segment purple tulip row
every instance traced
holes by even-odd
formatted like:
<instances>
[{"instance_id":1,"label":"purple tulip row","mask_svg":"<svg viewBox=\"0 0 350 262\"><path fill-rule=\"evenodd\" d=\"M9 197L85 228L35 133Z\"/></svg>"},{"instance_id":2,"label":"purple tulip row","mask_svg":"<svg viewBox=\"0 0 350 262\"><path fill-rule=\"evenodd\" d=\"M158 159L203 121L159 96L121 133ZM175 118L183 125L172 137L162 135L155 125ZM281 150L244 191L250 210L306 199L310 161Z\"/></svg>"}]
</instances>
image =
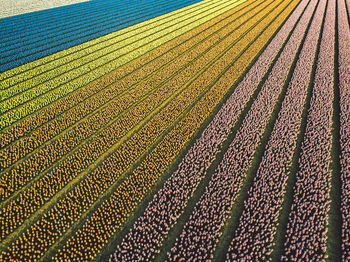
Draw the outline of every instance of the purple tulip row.
<instances>
[{"instance_id":1,"label":"purple tulip row","mask_svg":"<svg viewBox=\"0 0 350 262\"><path fill-rule=\"evenodd\" d=\"M300 15L308 0L303 0L303 3L299 5L282 28L264 51L257 61L252 67L239 85L205 130L202 135L196 142L183 159L178 168L167 181L161 190L160 189L149 204L144 213L135 223L130 231L118 246L111 260L120 261L144 261L153 258L159 251L165 238L168 234L170 229L174 226L194 192L203 178L209 165L213 162L215 156L219 150L219 146L227 137L231 129L236 122L246 103L247 103L265 74Z\"/></svg>"},{"instance_id":2,"label":"purple tulip row","mask_svg":"<svg viewBox=\"0 0 350 262\"><path fill-rule=\"evenodd\" d=\"M271 135L261 163L254 179L254 183L252 187L249 191L249 197L245 203L243 212L237 229L232 240L227 256L227 260L233 261L238 260L248 260L252 258L260 260L266 260L268 255L272 254L274 237L276 233L276 226L286 190L286 185L288 177L288 169L290 165L296 145L300 127L314 60L316 53L317 42L320 35L323 13L325 8L326 0L323 0L317 9L316 14L312 22L300 54L277 120ZM312 1L302 19L309 21L313 10L315 9L316 1Z\"/></svg>"},{"instance_id":3,"label":"purple tulip row","mask_svg":"<svg viewBox=\"0 0 350 262\"><path fill-rule=\"evenodd\" d=\"M283 261L322 261L326 258L328 215L330 207L330 202L331 172L330 168L331 160L333 100L334 76L334 49L335 1L328 1L328 3L318 60L316 66L316 70L312 96L309 110L307 118L307 124L299 161L299 170L296 176L296 185L294 188L294 198L288 223L286 237L285 250L285 254L282 258Z\"/></svg>"},{"instance_id":4,"label":"purple tulip row","mask_svg":"<svg viewBox=\"0 0 350 262\"><path fill-rule=\"evenodd\" d=\"M338 0L338 35L339 51L338 55L339 67L340 108L341 109L340 118L340 135L341 157L341 172L342 194L342 199L341 212L343 216L342 239L343 261L350 261L350 182L350 49L350 32L345 3L345 0Z\"/></svg>"},{"instance_id":5,"label":"purple tulip row","mask_svg":"<svg viewBox=\"0 0 350 262\"><path fill-rule=\"evenodd\" d=\"M296 28L277 61L263 86L261 91L246 116L240 128L223 158L204 193L201 197L178 239L168 255L168 261L187 261L195 259L199 261L205 261L211 259L226 220L228 219L231 208L239 193L247 172L252 163L253 158L262 136L265 130L288 75L290 69L308 24L308 20L301 19ZM310 18L312 12L312 8L306 11ZM248 257L248 261L254 257Z\"/></svg>"}]
</instances>

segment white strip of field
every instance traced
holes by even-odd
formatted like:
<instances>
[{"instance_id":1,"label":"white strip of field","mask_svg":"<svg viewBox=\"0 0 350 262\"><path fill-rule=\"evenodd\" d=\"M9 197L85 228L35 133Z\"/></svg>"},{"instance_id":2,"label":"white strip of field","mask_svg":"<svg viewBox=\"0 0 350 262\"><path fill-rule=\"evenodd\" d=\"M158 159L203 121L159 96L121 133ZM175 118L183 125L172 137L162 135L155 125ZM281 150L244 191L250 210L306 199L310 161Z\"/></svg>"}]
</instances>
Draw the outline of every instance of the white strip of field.
<instances>
[{"instance_id":1,"label":"white strip of field","mask_svg":"<svg viewBox=\"0 0 350 262\"><path fill-rule=\"evenodd\" d=\"M56 7L68 5L82 2L86 2L88 0L0 0L0 19L6 17L37 11Z\"/></svg>"}]
</instances>

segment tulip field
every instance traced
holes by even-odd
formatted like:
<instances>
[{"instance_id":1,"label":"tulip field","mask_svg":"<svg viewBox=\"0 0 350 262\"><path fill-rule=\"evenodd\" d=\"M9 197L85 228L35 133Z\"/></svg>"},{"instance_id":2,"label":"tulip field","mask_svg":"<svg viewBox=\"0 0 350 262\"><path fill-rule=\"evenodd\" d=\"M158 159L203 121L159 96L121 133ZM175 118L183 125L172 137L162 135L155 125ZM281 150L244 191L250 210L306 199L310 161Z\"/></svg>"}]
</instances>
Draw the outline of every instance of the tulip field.
<instances>
[{"instance_id":1,"label":"tulip field","mask_svg":"<svg viewBox=\"0 0 350 262\"><path fill-rule=\"evenodd\" d=\"M346 0L94 0L0 18L0 261L320 261L350 261L350 2Z\"/></svg>"}]
</instances>

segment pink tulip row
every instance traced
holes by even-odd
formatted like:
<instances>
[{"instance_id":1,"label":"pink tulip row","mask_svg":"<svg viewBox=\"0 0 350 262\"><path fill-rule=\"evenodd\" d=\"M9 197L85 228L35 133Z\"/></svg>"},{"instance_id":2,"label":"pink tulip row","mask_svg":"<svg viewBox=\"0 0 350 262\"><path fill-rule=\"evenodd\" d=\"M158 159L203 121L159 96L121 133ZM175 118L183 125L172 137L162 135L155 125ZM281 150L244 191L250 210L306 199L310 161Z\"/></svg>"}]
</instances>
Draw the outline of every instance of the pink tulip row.
<instances>
[{"instance_id":1,"label":"pink tulip row","mask_svg":"<svg viewBox=\"0 0 350 262\"><path fill-rule=\"evenodd\" d=\"M168 255L168 261L187 261L192 260L205 261L211 259L225 222L228 219L231 208L239 193L241 187L246 176L247 171L251 165L256 150L273 111L280 93L286 80L293 61L306 29L308 21L301 20L299 24L286 45L263 86L261 91L246 116L242 124L230 146L223 158L204 193L201 197L178 239ZM307 11L311 17L312 9Z\"/></svg>"},{"instance_id":2,"label":"pink tulip row","mask_svg":"<svg viewBox=\"0 0 350 262\"><path fill-rule=\"evenodd\" d=\"M144 261L153 258L159 251L165 238L180 216L183 212L188 201L203 178L209 165L213 162L215 156L219 150L219 146L227 137L231 129L236 122L239 115L262 79L297 20L306 4L308 0L303 0L303 3L299 5L279 32L252 67L239 85L205 130L202 135L196 142L183 159L178 168L167 181L161 190L160 189L149 204L144 213L135 223L130 231L118 246L111 259L117 261Z\"/></svg>"},{"instance_id":3,"label":"pink tulip row","mask_svg":"<svg viewBox=\"0 0 350 262\"><path fill-rule=\"evenodd\" d=\"M345 3L345 0L338 0L338 35L339 51L338 55L339 61L339 77L340 99L340 135L341 157L341 172L342 194L342 203L341 212L343 216L342 239L343 261L350 261L350 208L349 210L350 202L350 53L349 49L350 45L350 32Z\"/></svg>"},{"instance_id":4,"label":"pink tulip row","mask_svg":"<svg viewBox=\"0 0 350 262\"><path fill-rule=\"evenodd\" d=\"M297 180L294 190L294 198L288 223L286 236L287 238L285 245L285 254L282 259L284 261L322 261L326 259L328 215L330 207L331 172L330 167L331 162L332 128L334 76L334 49L335 1L329 1L325 18L324 30L322 36L318 60L316 66L316 70L312 96L309 110L307 118L307 124L299 161L299 170L296 176Z\"/></svg>"},{"instance_id":5,"label":"pink tulip row","mask_svg":"<svg viewBox=\"0 0 350 262\"><path fill-rule=\"evenodd\" d=\"M320 34L323 14L325 9L326 0L323 0L318 7L300 54L277 120L267 146L264 156L254 179L254 183L252 187L249 191L249 197L245 203L243 212L237 229L232 240L227 256L227 260L231 261L240 260L249 260L249 256L259 260L266 260L268 255L272 254L274 237L276 233L276 226L286 190L285 186L288 178L288 168L291 162L296 145L309 84L318 40ZM302 19L308 21L311 19L312 13L316 5L316 1L312 1Z\"/></svg>"}]
</instances>

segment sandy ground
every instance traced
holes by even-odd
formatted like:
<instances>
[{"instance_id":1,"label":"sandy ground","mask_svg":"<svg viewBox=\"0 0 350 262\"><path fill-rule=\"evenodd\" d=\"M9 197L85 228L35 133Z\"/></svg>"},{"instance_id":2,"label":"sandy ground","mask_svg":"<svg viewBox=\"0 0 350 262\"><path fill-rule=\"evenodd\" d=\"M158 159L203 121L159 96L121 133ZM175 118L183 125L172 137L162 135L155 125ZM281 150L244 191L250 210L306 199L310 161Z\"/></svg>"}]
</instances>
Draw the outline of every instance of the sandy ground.
<instances>
[{"instance_id":1,"label":"sandy ground","mask_svg":"<svg viewBox=\"0 0 350 262\"><path fill-rule=\"evenodd\" d=\"M81 2L85 2L88 0L0 0L0 18L2 18L31 12L41 10L72 4Z\"/></svg>"}]
</instances>

